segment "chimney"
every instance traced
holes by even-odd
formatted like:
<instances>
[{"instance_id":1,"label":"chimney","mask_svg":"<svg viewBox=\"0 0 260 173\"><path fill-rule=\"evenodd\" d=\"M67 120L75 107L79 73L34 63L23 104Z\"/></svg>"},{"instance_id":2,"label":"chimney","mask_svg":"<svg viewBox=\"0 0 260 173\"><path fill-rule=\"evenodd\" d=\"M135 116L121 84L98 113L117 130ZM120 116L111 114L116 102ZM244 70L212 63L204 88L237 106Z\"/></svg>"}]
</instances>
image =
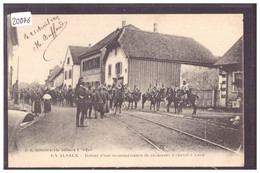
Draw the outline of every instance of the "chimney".
<instances>
[{"instance_id":1,"label":"chimney","mask_svg":"<svg viewBox=\"0 0 260 173\"><path fill-rule=\"evenodd\" d=\"M158 32L158 23L154 23L154 32Z\"/></svg>"},{"instance_id":2,"label":"chimney","mask_svg":"<svg viewBox=\"0 0 260 173\"><path fill-rule=\"evenodd\" d=\"M51 74L53 70L51 68L49 71L49 76Z\"/></svg>"},{"instance_id":3,"label":"chimney","mask_svg":"<svg viewBox=\"0 0 260 173\"><path fill-rule=\"evenodd\" d=\"M122 23L122 28L125 27L126 23L127 22L123 20Z\"/></svg>"},{"instance_id":4,"label":"chimney","mask_svg":"<svg viewBox=\"0 0 260 173\"><path fill-rule=\"evenodd\" d=\"M91 47L92 46L90 42L88 45L88 47Z\"/></svg>"}]
</instances>

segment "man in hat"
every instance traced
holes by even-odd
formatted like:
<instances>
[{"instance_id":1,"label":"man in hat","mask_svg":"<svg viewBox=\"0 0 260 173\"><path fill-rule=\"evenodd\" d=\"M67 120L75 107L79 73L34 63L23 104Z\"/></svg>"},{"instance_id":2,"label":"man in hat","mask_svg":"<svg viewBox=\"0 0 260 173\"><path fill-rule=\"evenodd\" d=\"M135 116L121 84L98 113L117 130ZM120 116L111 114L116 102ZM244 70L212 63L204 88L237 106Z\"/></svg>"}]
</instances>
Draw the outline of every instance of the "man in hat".
<instances>
[{"instance_id":1,"label":"man in hat","mask_svg":"<svg viewBox=\"0 0 260 173\"><path fill-rule=\"evenodd\" d=\"M186 93L190 92L189 91L189 87L185 80L184 79L181 89Z\"/></svg>"},{"instance_id":2,"label":"man in hat","mask_svg":"<svg viewBox=\"0 0 260 173\"><path fill-rule=\"evenodd\" d=\"M86 90L86 113L85 118L87 118L87 114L89 110L89 112L88 117L91 118L92 108L94 99L94 95L90 85L88 86L88 90Z\"/></svg>"},{"instance_id":3,"label":"man in hat","mask_svg":"<svg viewBox=\"0 0 260 173\"><path fill-rule=\"evenodd\" d=\"M77 105L76 122L76 127L84 127L84 116L86 112L86 107L85 109L86 101L86 90L83 86L83 83L78 83L78 85L75 92L76 101ZM80 118L80 123L79 121Z\"/></svg>"}]
</instances>

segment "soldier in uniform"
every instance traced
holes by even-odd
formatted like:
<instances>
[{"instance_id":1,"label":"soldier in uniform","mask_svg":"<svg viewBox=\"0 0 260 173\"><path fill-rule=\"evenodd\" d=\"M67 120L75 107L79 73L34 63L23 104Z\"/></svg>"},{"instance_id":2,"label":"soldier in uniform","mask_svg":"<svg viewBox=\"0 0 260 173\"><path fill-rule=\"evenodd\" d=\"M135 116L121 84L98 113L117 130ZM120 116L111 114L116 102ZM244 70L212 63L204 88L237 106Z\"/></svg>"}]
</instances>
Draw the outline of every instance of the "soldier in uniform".
<instances>
[{"instance_id":1,"label":"soldier in uniform","mask_svg":"<svg viewBox=\"0 0 260 173\"><path fill-rule=\"evenodd\" d=\"M91 87L89 84L88 89L87 91L86 89L86 113L85 118L87 118L87 114L89 110L89 112L88 117L91 118L92 109L94 98L93 91L92 93Z\"/></svg>"},{"instance_id":2,"label":"soldier in uniform","mask_svg":"<svg viewBox=\"0 0 260 173\"><path fill-rule=\"evenodd\" d=\"M76 127L84 127L84 116L86 112L86 106L85 108L86 102L86 90L81 83L78 83L77 86L75 93L76 101L77 105L76 122ZM79 121L80 118L80 123ZM81 117L80 115L81 113Z\"/></svg>"},{"instance_id":3,"label":"soldier in uniform","mask_svg":"<svg viewBox=\"0 0 260 173\"><path fill-rule=\"evenodd\" d=\"M147 94L150 95L151 94L153 89L152 84L149 84L149 86L147 90Z\"/></svg>"},{"instance_id":4,"label":"soldier in uniform","mask_svg":"<svg viewBox=\"0 0 260 173\"><path fill-rule=\"evenodd\" d=\"M178 84L177 83L172 87L174 88L172 88L174 92L178 92L176 91L179 90Z\"/></svg>"},{"instance_id":5,"label":"soldier in uniform","mask_svg":"<svg viewBox=\"0 0 260 173\"><path fill-rule=\"evenodd\" d=\"M189 91L189 87L187 83L185 82L187 81L183 81L183 84L181 88L185 93L188 93Z\"/></svg>"},{"instance_id":6,"label":"soldier in uniform","mask_svg":"<svg viewBox=\"0 0 260 173\"><path fill-rule=\"evenodd\" d=\"M95 119L97 119L97 112L99 111L98 106L99 98L99 94L97 90L93 87L92 88L94 100L93 98L93 104L95 115Z\"/></svg>"},{"instance_id":7,"label":"soldier in uniform","mask_svg":"<svg viewBox=\"0 0 260 173\"><path fill-rule=\"evenodd\" d=\"M108 91L108 87L103 86L103 91L105 95L105 100L106 98L105 103L105 113L108 113L109 111L109 107L110 95Z\"/></svg>"},{"instance_id":8,"label":"soldier in uniform","mask_svg":"<svg viewBox=\"0 0 260 173\"><path fill-rule=\"evenodd\" d=\"M103 119L104 114L105 110L104 108L105 106L105 95L103 91L101 90L103 90L102 87L99 87L98 91L96 90L95 89L94 96L94 101L95 115L95 119L97 119L97 112L100 112L101 119Z\"/></svg>"},{"instance_id":9,"label":"soldier in uniform","mask_svg":"<svg viewBox=\"0 0 260 173\"><path fill-rule=\"evenodd\" d=\"M101 119L103 119L104 115L105 111L106 113L106 108L107 96L105 90L104 92L104 87L100 87L99 90L99 94L100 98L99 102L100 112Z\"/></svg>"},{"instance_id":10,"label":"soldier in uniform","mask_svg":"<svg viewBox=\"0 0 260 173\"><path fill-rule=\"evenodd\" d=\"M140 92L139 91L139 90L135 84L132 92L135 94Z\"/></svg>"},{"instance_id":11,"label":"soldier in uniform","mask_svg":"<svg viewBox=\"0 0 260 173\"><path fill-rule=\"evenodd\" d=\"M17 82L13 85L13 89L12 92L13 90L12 94L13 92L14 104L19 104L18 101L19 97L18 99L19 95L19 92L18 94L19 90L18 85L18 80L15 81Z\"/></svg>"}]
</instances>

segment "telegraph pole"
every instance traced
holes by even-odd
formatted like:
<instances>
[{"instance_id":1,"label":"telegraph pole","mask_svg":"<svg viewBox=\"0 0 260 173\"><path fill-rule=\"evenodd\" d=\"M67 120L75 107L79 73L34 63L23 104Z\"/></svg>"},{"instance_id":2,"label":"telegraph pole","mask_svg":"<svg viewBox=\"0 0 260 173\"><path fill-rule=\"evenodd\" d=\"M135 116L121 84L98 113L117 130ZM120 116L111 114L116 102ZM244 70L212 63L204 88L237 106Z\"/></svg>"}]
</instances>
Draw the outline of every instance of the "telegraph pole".
<instances>
[{"instance_id":1,"label":"telegraph pole","mask_svg":"<svg viewBox=\"0 0 260 173\"><path fill-rule=\"evenodd\" d=\"M17 70L17 82L18 80L17 84L17 88L18 100L18 106L20 102L20 95L19 82L19 55L18 57Z\"/></svg>"}]
</instances>

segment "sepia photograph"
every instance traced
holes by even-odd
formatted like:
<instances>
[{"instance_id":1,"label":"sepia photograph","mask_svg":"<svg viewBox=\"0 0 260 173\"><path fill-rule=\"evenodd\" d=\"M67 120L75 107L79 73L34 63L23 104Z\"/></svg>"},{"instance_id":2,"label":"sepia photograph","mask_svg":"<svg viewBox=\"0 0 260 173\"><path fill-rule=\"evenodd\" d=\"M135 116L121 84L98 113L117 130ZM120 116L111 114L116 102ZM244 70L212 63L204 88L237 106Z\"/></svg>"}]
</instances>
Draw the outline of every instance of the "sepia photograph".
<instances>
[{"instance_id":1,"label":"sepia photograph","mask_svg":"<svg viewBox=\"0 0 260 173\"><path fill-rule=\"evenodd\" d=\"M126 13L105 14L101 11L82 14L67 12L36 12L18 10L20 5L16 5L13 11L4 16L6 31L5 53L6 70L5 77L6 92L5 137L6 161L8 168L108 168L201 167L245 167L245 161L245 89L245 77L244 66L245 58L244 13L173 13L134 14ZM88 5L77 5L83 8Z\"/></svg>"}]
</instances>

